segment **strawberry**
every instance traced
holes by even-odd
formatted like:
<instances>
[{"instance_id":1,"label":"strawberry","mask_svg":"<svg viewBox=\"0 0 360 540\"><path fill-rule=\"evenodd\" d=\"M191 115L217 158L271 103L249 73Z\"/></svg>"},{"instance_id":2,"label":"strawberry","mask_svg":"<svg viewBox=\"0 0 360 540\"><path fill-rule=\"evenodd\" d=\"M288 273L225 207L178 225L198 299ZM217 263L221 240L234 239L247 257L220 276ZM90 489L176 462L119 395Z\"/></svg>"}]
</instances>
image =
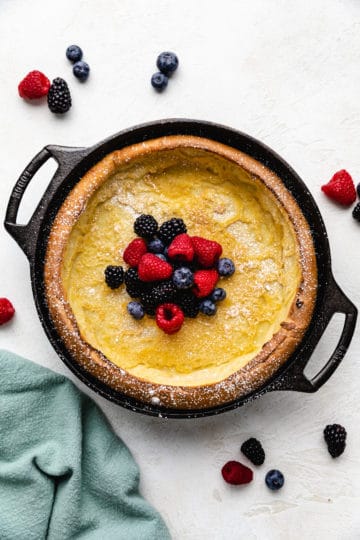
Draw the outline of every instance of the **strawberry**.
<instances>
[{"instance_id":1,"label":"strawberry","mask_svg":"<svg viewBox=\"0 0 360 540\"><path fill-rule=\"evenodd\" d=\"M253 471L249 468L237 461L228 461L222 468L221 472L224 479L228 484L238 485L250 483L253 479Z\"/></svg>"},{"instance_id":2,"label":"strawberry","mask_svg":"<svg viewBox=\"0 0 360 540\"><path fill-rule=\"evenodd\" d=\"M145 240L141 238L136 238L132 240L125 250L123 256L124 261L132 267L137 267L139 263L141 258L147 251L147 246Z\"/></svg>"},{"instance_id":3,"label":"strawberry","mask_svg":"<svg viewBox=\"0 0 360 540\"><path fill-rule=\"evenodd\" d=\"M176 260L182 261L191 262L194 256L194 248L191 239L188 234L184 233L176 236L168 248L168 254L169 258Z\"/></svg>"},{"instance_id":4,"label":"strawberry","mask_svg":"<svg viewBox=\"0 0 360 540\"><path fill-rule=\"evenodd\" d=\"M0 325L1 325L11 320L15 312L15 310L11 302L6 298L0 298Z\"/></svg>"},{"instance_id":5,"label":"strawberry","mask_svg":"<svg viewBox=\"0 0 360 540\"><path fill-rule=\"evenodd\" d=\"M217 262L222 252L222 246L218 242L206 239L201 237L194 236L191 238L194 248L196 257L198 262L202 267L209 268L214 266Z\"/></svg>"},{"instance_id":6,"label":"strawberry","mask_svg":"<svg viewBox=\"0 0 360 540\"><path fill-rule=\"evenodd\" d=\"M330 181L325 185L321 187L322 191L330 198L342 205L347 206L351 205L356 199L356 192L354 183L352 178L346 170L342 169L334 174Z\"/></svg>"},{"instance_id":7,"label":"strawberry","mask_svg":"<svg viewBox=\"0 0 360 540\"><path fill-rule=\"evenodd\" d=\"M194 283L193 292L196 297L201 298L208 296L213 290L218 280L219 276L217 271L213 269L209 269L207 270L199 270L194 273L194 279L193 277Z\"/></svg>"},{"instance_id":8,"label":"strawberry","mask_svg":"<svg viewBox=\"0 0 360 540\"><path fill-rule=\"evenodd\" d=\"M42 72L35 70L28 73L26 77L20 82L18 86L18 90L20 97L30 99L38 99L48 94L50 86L50 81Z\"/></svg>"},{"instance_id":9,"label":"strawberry","mask_svg":"<svg viewBox=\"0 0 360 540\"><path fill-rule=\"evenodd\" d=\"M172 274L173 270L172 266L167 262L161 259L154 254L150 253L145 253L141 258L138 267L138 273L140 280L147 282L154 281L164 280L169 278Z\"/></svg>"},{"instance_id":10,"label":"strawberry","mask_svg":"<svg viewBox=\"0 0 360 540\"><path fill-rule=\"evenodd\" d=\"M184 319L184 313L178 305L171 303L160 304L157 308L155 316L157 325L162 329L165 333L170 334L176 333L181 327L183 323Z\"/></svg>"}]
</instances>

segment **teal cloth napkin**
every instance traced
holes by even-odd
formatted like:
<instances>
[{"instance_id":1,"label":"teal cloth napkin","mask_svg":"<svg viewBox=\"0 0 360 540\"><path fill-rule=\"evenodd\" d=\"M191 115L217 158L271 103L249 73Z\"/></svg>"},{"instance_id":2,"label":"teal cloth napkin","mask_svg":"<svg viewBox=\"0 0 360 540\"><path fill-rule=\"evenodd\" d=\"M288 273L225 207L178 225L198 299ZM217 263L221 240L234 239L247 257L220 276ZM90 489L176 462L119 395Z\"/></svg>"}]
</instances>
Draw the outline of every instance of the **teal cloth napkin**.
<instances>
[{"instance_id":1,"label":"teal cloth napkin","mask_svg":"<svg viewBox=\"0 0 360 540\"><path fill-rule=\"evenodd\" d=\"M139 494L139 470L126 446L113 432L106 419L94 402L78 390L66 377L62 376L7 351L0 352L0 540L59 540L71 539L108 540L168 540L170 536L164 523L159 515Z\"/></svg>"}]
</instances>

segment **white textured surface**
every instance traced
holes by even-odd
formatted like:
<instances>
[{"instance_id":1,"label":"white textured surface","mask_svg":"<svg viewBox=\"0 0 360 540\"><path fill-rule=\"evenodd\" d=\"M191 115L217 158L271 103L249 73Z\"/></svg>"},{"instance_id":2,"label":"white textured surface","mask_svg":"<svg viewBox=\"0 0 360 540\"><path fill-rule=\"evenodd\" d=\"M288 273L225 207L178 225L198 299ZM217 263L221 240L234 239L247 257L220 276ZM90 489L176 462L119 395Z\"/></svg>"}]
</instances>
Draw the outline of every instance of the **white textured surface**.
<instances>
[{"instance_id":1,"label":"white textured surface","mask_svg":"<svg viewBox=\"0 0 360 540\"><path fill-rule=\"evenodd\" d=\"M336 207L321 194L320 187L335 171L345 166L360 181L359 141L360 137L360 3L356 0L318 0L314 2L279 0L197 0L165 0L49 1L2 0L0 4L1 111L0 122L0 213L3 217L10 192L23 167L44 145L52 143L73 146L88 146L119 130L141 122L168 117L190 117L221 122L259 138L280 153L304 179L318 203L328 230L336 279L355 304L360 304L360 228L348 210ZM273 393L236 411L208 419L184 421L154 419L131 413L94 396L115 428L133 452L142 470L142 492L162 513L175 540L225 539L272 540L354 540L360 537L360 503L359 362L360 342L357 334L341 366L328 383L316 394ZM40 324L33 303L27 260L3 229L0 233L0 296L8 296L18 309L14 321L0 330L0 344L73 378L49 345ZM52 116L45 105L28 105L17 96L17 83L31 69L41 69L51 78L62 76L70 83L74 107L63 119ZM220 468L228 459L241 459L238 446L251 435L261 438L267 454L266 464L256 471L252 485L233 489L221 481ZM164 94L158 96L149 85L158 52L168 49L176 51L182 64ZM345 424L349 434L346 453L336 462L329 457L322 441L323 425L335 421ZM64 54L67 44L80 43L92 70L90 79L83 85L74 79ZM20 213L29 216L51 175L46 166L33 181ZM264 473L273 466L283 470L287 482L281 493L270 493L264 485ZM340 332L339 324L332 326L314 356L319 366L325 362Z\"/></svg>"}]
</instances>

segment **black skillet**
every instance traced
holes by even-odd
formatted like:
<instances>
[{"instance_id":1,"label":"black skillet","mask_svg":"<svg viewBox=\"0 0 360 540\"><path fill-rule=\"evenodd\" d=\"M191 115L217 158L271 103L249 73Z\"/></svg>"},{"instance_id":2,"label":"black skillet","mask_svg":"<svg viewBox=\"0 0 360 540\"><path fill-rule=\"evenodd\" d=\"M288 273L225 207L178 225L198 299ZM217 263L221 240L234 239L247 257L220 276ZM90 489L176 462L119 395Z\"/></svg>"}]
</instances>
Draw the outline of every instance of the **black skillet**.
<instances>
[{"instance_id":1,"label":"black skillet","mask_svg":"<svg viewBox=\"0 0 360 540\"><path fill-rule=\"evenodd\" d=\"M357 310L335 282L331 269L331 259L327 233L318 208L306 186L293 169L272 150L252 137L224 126L202 121L182 119L167 119L137 126L120 132L89 148L74 148L49 145L40 151L28 165L20 176L11 194L6 213L5 226L10 235L15 239L29 260L33 293L40 320L49 339L60 357L82 382L99 394L124 407L141 413L172 418L187 418L214 415L237 407L269 391L280 390L292 390L309 393L317 391L335 371L347 351L355 329ZM209 138L241 150L265 165L277 174L295 198L310 226L316 253L318 272L318 285L315 309L309 326L301 344L276 374L257 390L234 401L215 407L198 410L179 410L145 404L112 389L86 372L71 355L64 345L52 323L44 295L44 283L43 279L44 259L48 237L54 218L66 196L87 170L112 151L153 138L177 134L192 135ZM27 225L20 225L16 222L19 205L29 183L36 173L49 158L54 158L58 164L58 168ZM304 370L315 348L333 315L338 312L345 314L344 326L336 348L321 370L312 379L304 376Z\"/></svg>"}]
</instances>

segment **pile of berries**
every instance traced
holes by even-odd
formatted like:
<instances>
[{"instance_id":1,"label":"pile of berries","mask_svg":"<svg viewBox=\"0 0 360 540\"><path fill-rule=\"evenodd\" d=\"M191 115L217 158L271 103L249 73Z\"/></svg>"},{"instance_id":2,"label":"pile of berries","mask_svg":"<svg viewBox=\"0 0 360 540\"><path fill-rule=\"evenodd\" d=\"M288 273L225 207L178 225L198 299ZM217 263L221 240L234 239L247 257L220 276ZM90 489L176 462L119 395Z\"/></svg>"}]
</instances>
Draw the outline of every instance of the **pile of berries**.
<instances>
[{"instance_id":1,"label":"pile of berries","mask_svg":"<svg viewBox=\"0 0 360 540\"><path fill-rule=\"evenodd\" d=\"M171 52L163 52L158 56L156 64L160 72L157 72L152 75L151 82L152 86L158 91L163 91L166 87L168 83L169 78L176 70L178 66L179 62L178 58L175 53Z\"/></svg>"},{"instance_id":2,"label":"pile of berries","mask_svg":"<svg viewBox=\"0 0 360 540\"><path fill-rule=\"evenodd\" d=\"M360 183L358 184L356 190L354 182L350 174L344 169L342 169L334 174L328 183L321 187L322 191L331 199L343 206L350 206L356 201L357 195L360 199ZM354 219L360 222L360 203L358 202L353 209L352 215Z\"/></svg>"},{"instance_id":3,"label":"pile of berries","mask_svg":"<svg viewBox=\"0 0 360 540\"><path fill-rule=\"evenodd\" d=\"M127 293L135 300L128 303L128 311L136 319L141 319L146 314L155 316L157 325L167 334L173 334L181 328L185 317L195 318L200 312L209 316L215 315L218 302L225 299L226 293L224 289L216 286L219 278L231 276L235 270L234 262L227 258L220 258L223 248L218 242L200 237L188 235L186 226L181 218L173 218L159 225L153 216L142 214L134 221L134 230L138 237L132 240L123 253L123 259L130 266L126 271L120 266L108 266L105 270L105 280L108 286L115 289L125 282Z\"/></svg>"},{"instance_id":4,"label":"pile of berries","mask_svg":"<svg viewBox=\"0 0 360 540\"><path fill-rule=\"evenodd\" d=\"M18 90L20 97L30 100L39 99L47 95L47 100L48 106L51 112L57 114L64 114L71 108L72 102L70 91L67 83L63 78L57 77L52 82L41 72L37 70L33 70L27 74L25 78L18 84ZM70 61L74 63L73 68L73 73L75 77L84 82L89 77L90 68L88 64L82 60L83 53L80 47L76 45L70 45L66 51L66 56Z\"/></svg>"},{"instance_id":5,"label":"pile of berries","mask_svg":"<svg viewBox=\"0 0 360 540\"><path fill-rule=\"evenodd\" d=\"M253 479L253 471L248 467L237 461L233 460L226 463L222 468L221 472L224 479L228 484L238 485L250 483ZM265 460L265 453L260 441L253 437L243 443L240 450L254 465L259 466L263 464ZM274 491L282 488L285 482L284 475L278 469L270 469L265 476L265 482L268 488Z\"/></svg>"},{"instance_id":6,"label":"pile of berries","mask_svg":"<svg viewBox=\"0 0 360 540\"><path fill-rule=\"evenodd\" d=\"M346 430L341 424L331 424L326 426L323 432L324 438L327 445L328 451L333 458L338 458L345 451L347 434ZM230 460L222 467L221 471L224 481L230 484L236 485L249 484L253 479L253 472L250 468L235 460ZM256 466L262 465L265 460L265 453L260 441L252 437L242 444L240 450L251 463ZM274 469L270 469L265 476L265 482L268 488L274 491L281 489L286 481L281 471Z\"/></svg>"}]
</instances>

